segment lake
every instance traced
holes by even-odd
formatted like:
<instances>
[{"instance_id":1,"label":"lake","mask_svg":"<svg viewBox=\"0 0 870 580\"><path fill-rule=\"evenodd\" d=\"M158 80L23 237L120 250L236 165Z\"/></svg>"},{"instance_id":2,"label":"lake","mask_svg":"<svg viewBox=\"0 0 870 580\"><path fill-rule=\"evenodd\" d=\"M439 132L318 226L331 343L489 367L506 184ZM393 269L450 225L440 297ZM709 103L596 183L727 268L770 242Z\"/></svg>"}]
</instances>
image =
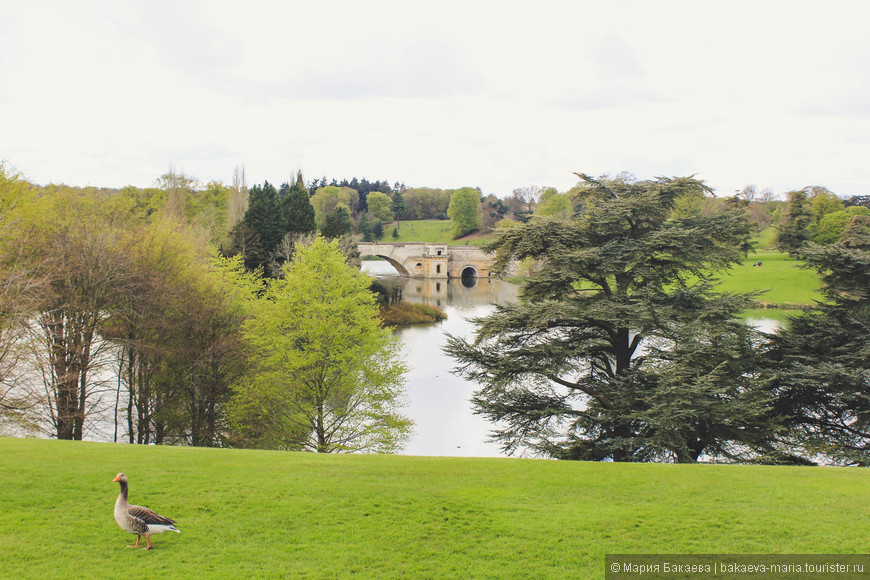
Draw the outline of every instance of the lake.
<instances>
[{"instance_id":1,"label":"lake","mask_svg":"<svg viewBox=\"0 0 870 580\"><path fill-rule=\"evenodd\" d=\"M411 368L406 377L407 405L404 412L415 422L414 433L401 453L407 455L438 456L505 457L498 445L487 440L493 426L484 418L473 413L470 398L478 386L450 373L456 362L442 352L448 334L471 339L474 328L469 319L485 316L494 310L494 304L507 304L516 301L519 286L495 279L419 279L398 277L394 268L385 261L363 261L363 269L392 285L400 286L405 300L441 307L447 315L447 319L439 323L401 327L396 331L402 343L405 359ZM782 325L781 321L754 317L746 322L766 332L773 332Z\"/></svg>"},{"instance_id":2,"label":"lake","mask_svg":"<svg viewBox=\"0 0 870 580\"><path fill-rule=\"evenodd\" d=\"M482 417L473 414L470 398L478 386L450 373L456 362L442 352L448 334L470 338L474 329L469 319L488 315L494 308L494 304L506 304L516 300L519 287L506 282L490 279L420 279L395 277L395 271L386 261L363 261L363 270L388 279L390 284L401 285L404 300L438 306L447 314L447 319L439 323L401 327L396 331L402 343L405 359L411 368L406 377L407 405L404 412L415 422L414 433L401 453L407 455L489 457L503 456L498 445L487 441L491 424Z\"/></svg>"}]
</instances>

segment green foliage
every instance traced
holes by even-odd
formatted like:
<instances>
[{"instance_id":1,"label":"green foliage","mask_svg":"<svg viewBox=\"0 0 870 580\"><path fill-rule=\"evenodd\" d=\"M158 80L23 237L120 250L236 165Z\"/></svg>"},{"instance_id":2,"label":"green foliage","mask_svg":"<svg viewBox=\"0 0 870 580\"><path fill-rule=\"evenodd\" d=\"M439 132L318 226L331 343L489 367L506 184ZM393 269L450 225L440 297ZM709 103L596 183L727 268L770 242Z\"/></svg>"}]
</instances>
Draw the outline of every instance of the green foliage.
<instances>
[{"instance_id":1,"label":"green foliage","mask_svg":"<svg viewBox=\"0 0 870 580\"><path fill-rule=\"evenodd\" d=\"M375 240L380 240L384 237L383 225L380 220L376 219L372 225L372 238Z\"/></svg>"},{"instance_id":2,"label":"green foliage","mask_svg":"<svg viewBox=\"0 0 870 580\"><path fill-rule=\"evenodd\" d=\"M132 223L129 200L119 197L102 200L91 191L58 186L50 186L38 192L38 211L22 215L22 228L17 253L20 266L30 278L40 281L38 298L33 305L31 346L34 353L51 356L36 356L34 375L41 377L48 397L43 399L43 414L49 419L55 436L62 439L81 439L85 431L85 422L99 390L92 372L99 354L98 333L129 287L130 275L126 257Z\"/></svg>"},{"instance_id":3,"label":"green foliage","mask_svg":"<svg viewBox=\"0 0 870 580\"><path fill-rule=\"evenodd\" d=\"M233 254L240 253L244 256L246 267L250 270L265 268L270 256L286 234L286 218L276 189L267 181L262 186L256 185L249 189L249 203L243 219L233 230Z\"/></svg>"},{"instance_id":4,"label":"green foliage","mask_svg":"<svg viewBox=\"0 0 870 580\"><path fill-rule=\"evenodd\" d=\"M310 201L315 211L315 221L318 228L322 229L326 222L327 216L333 212L337 207L342 206L348 210L349 214L353 214L359 201L359 195L357 191L349 187L325 186L317 189Z\"/></svg>"},{"instance_id":5,"label":"green foliage","mask_svg":"<svg viewBox=\"0 0 870 580\"><path fill-rule=\"evenodd\" d=\"M362 237L362 242L373 242L372 227L368 217L368 212L363 212L360 217L357 223L357 233Z\"/></svg>"},{"instance_id":6,"label":"green foliage","mask_svg":"<svg viewBox=\"0 0 870 580\"><path fill-rule=\"evenodd\" d=\"M445 190L430 188L412 188L404 191L404 196L405 202L409 209L413 209L414 217L419 220L430 219L447 219L446 216L450 201L451 193L449 190ZM444 218L439 218L439 214L445 216Z\"/></svg>"},{"instance_id":7,"label":"green foliage","mask_svg":"<svg viewBox=\"0 0 870 580\"><path fill-rule=\"evenodd\" d=\"M761 386L752 373L758 341L751 329L733 319L752 302L747 295L715 295L709 283L713 274L740 262L748 240L749 229L741 206L728 205L718 214L673 217L676 199L693 192L709 191L704 184L689 177L638 182L625 177L597 180L581 174L584 183L573 192L579 209L574 220L540 218L503 232L485 248L495 252L494 273L503 271L516 260L533 259L543 263L539 273L524 283L520 304L499 307L494 314L476 321L477 330L473 343L452 336L446 351L458 360L457 372L482 385L473 398L476 409L496 424L495 437L508 452L525 447L554 458L584 459L697 461L700 456L737 458L765 452L772 427Z\"/></svg>"},{"instance_id":8,"label":"green foliage","mask_svg":"<svg viewBox=\"0 0 870 580\"><path fill-rule=\"evenodd\" d=\"M823 190L815 193L809 200L814 220L817 223L827 215L844 209L843 201L834 193L827 190Z\"/></svg>"},{"instance_id":9,"label":"green foliage","mask_svg":"<svg viewBox=\"0 0 870 580\"><path fill-rule=\"evenodd\" d=\"M138 446L0 438L0 471L5 479L0 491L0 566L20 579L201 577L226 578L529 578L603 578L605 553L866 554L870 549L870 520L859 515L870 500L870 471L840 468L700 465L640 465L523 460L280 453L261 451ZM155 535L153 552L125 549L131 538L116 525L110 512L119 487L111 479L122 468L130 479L130 499L176 519L183 533ZM63 465L63 477L33 476L54 473Z\"/></svg>"},{"instance_id":10,"label":"green foliage","mask_svg":"<svg viewBox=\"0 0 870 580\"><path fill-rule=\"evenodd\" d=\"M373 192L368 195L367 199L368 211L376 218L383 222L388 222L393 220L393 214L390 197L383 193L379 192Z\"/></svg>"},{"instance_id":11,"label":"green foliage","mask_svg":"<svg viewBox=\"0 0 870 580\"><path fill-rule=\"evenodd\" d=\"M285 221L285 233L296 234L308 234L316 231L315 211L310 201L308 190L304 184L301 171L297 173L297 180L293 185L283 184L281 190L282 202Z\"/></svg>"},{"instance_id":12,"label":"green foliage","mask_svg":"<svg viewBox=\"0 0 870 580\"><path fill-rule=\"evenodd\" d=\"M257 301L253 317L245 326L246 337L253 350L255 368L249 377L240 383L234 405L237 428L245 444L278 449L306 449L320 452L361 451L389 452L397 449L409 431L411 423L398 412L405 368L399 357L397 340L379 322L373 295L369 290L370 278L347 265L336 241L328 242L319 236L311 245L298 248L291 262L285 266L285 278L268 283L263 300Z\"/></svg>"},{"instance_id":13,"label":"green foliage","mask_svg":"<svg viewBox=\"0 0 870 580\"><path fill-rule=\"evenodd\" d=\"M794 318L786 330L777 337L779 359L775 379L778 413L787 418L792 431L787 443L809 455L819 454L842 463L870 466L870 331L870 238L865 229L866 243L853 245L842 243L825 246L810 245L801 251L807 266L818 272L824 284L822 291L826 299L816 310Z\"/></svg>"},{"instance_id":14,"label":"green foliage","mask_svg":"<svg viewBox=\"0 0 870 580\"><path fill-rule=\"evenodd\" d=\"M393 196L391 202L391 207L392 213L397 221L401 220L407 210L407 206L404 199L402 192L398 190L393 193Z\"/></svg>"},{"instance_id":15,"label":"green foliage","mask_svg":"<svg viewBox=\"0 0 870 580\"><path fill-rule=\"evenodd\" d=\"M817 223L810 226L809 229L812 241L818 244L827 245L837 242L852 218L857 215L870 215L870 209L862 206L853 206L848 208L830 212L821 217Z\"/></svg>"},{"instance_id":16,"label":"green foliage","mask_svg":"<svg viewBox=\"0 0 870 580\"><path fill-rule=\"evenodd\" d=\"M866 215L856 215L848 223L838 242L846 247L853 248L861 248L865 249L870 247L870 216Z\"/></svg>"},{"instance_id":17,"label":"green foliage","mask_svg":"<svg viewBox=\"0 0 870 580\"><path fill-rule=\"evenodd\" d=\"M793 256L809 238L808 229L812 221L812 214L808 200L807 192L804 190L789 192L789 198L784 217L778 227L777 248Z\"/></svg>"},{"instance_id":18,"label":"green foliage","mask_svg":"<svg viewBox=\"0 0 870 580\"><path fill-rule=\"evenodd\" d=\"M198 191L194 191L189 195L186 210L187 219L191 223L205 231L209 241L214 247L218 247L225 238L228 230L228 206L231 193L231 189L220 182L214 181L208 183L204 189Z\"/></svg>"},{"instance_id":19,"label":"green foliage","mask_svg":"<svg viewBox=\"0 0 870 580\"><path fill-rule=\"evenodd\" d=\"M564 219L570 218L574 210L571 200L568 194L560 193L554 188L547 188L541 195L539 199L535 210L534 215L539 216L546 216Z\"/></svg>"},{"instance_id":20,"label":"green foliage","mask_svg":"<svg viewBox=\"0 0 870 580\"><path fill-rule=\"evenodd\" d=\"M28 423L30 418L28 411L31 401L16 388L15 374L17 365L26 353L24 335L25 324L31 316L33 304L37 301L42 290L40 283L21 266L18 249L22 238L23 214L34 210L31 186L22 175L4 162L0 161L0 423L9 420L19 424Z\"/></svg>"},{"instance_id":21,"label":"green foliage","mask_svg":"<svg viewBox=\"0 0 870 580\"><path fill-rule=\"evenodd\" d=\"M465 187L452 192L448 209L448 214L450 218L453 238L457 238L477 230L481 227L480 205L481 201L480 193L477 189L469 187Z\"/></svg>"},{"instance_id":22,"label":"green foliage","mask_svg":"<svg viewBox=\"0 0 870 580\"><path fill-rule=\"evenodd\" d=\"M131 185L121 189L120 195L129 199L132 205L134 213L143 217L147 217L157 213L164 204L166 195L162 189L156 188L147 188L141 189Z\"/></svg>"},{"instance_id":23,"label":"green foliage","mask_svg":"<svg viewBox=\"0 0 870 580\"><path fill-rule=\"evenodd\" d=\"M328 215L321 231L324 237L332 239L341 237L353 231L353 224L348 209L343 206L338 206Z\"/></svg>"}]
</instances>

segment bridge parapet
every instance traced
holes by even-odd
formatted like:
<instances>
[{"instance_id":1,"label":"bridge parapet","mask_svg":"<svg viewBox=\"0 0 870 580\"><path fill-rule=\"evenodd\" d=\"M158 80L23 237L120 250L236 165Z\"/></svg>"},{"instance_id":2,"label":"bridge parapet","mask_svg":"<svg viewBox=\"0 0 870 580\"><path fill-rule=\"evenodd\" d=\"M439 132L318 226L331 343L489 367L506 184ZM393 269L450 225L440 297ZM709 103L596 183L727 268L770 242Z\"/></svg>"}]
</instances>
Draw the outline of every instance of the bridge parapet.
<instances>
[{"instance_id":1,"label":"bridge parapet","mask_svg":"<svg viewBox=\"0 0 870 580\"><path fill-rule=\"evenodd\" d=\"M454 246L443 244L416 242L400 242L398 243L361 243L357 245L361 256L378 256L390 262L401 275L420 278L489 277L493 257L474 246Z\"/></svg>"}]
</instances>

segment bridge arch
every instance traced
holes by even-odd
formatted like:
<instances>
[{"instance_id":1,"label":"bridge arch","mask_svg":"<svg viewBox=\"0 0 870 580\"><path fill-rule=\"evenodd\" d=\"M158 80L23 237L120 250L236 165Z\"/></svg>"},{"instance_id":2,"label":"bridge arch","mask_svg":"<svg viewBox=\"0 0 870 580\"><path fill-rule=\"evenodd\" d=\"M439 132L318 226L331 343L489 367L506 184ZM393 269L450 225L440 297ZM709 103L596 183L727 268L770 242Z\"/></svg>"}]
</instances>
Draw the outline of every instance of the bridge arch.
<instances>
[{"instance_id":1,"label":"bridge arch","mask_svg":"<svg viewBox=\"0 0 870 580\"><path fill-rule=\"evenodd\" d=\"M392 258L388 256L378 254L374 254L378 257L386 261L392 265L397 271L399 275L407 277L411 275L410 274L403 264Z\"/></svg>"},{"instance_id":2,"label":"bridge arch","mask_svg":"<svg viewBox=\"0 0 870 580\"><path fill-rule=\"evenodd\" d=\"M465 266L460 273L460 278L478 278L478 273L477 269L472 266Z\"/></svg>"}]
</instances>

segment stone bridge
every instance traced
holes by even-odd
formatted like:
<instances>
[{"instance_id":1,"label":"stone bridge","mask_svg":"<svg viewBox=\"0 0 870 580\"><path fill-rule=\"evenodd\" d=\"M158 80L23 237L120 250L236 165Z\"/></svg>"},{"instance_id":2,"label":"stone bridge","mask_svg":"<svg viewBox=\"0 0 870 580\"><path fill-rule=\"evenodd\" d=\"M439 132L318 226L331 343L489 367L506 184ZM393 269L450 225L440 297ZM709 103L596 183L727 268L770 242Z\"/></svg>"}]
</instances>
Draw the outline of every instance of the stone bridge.
<instances>
[{"instance_id":1,"label":"stone bridge","mask_svg":"<svg viewBox=\"0 0 870 580\"><path fill-rule=\"evenodd\" d=\"M493 256L485 253L475 246L452 246L445 244L412 242L408 243L359 243L358 247L361 257L370 256L377 256L386 260L403 276L418 278L456 278L489 277Z\"/></svg>"}]
</instances>

